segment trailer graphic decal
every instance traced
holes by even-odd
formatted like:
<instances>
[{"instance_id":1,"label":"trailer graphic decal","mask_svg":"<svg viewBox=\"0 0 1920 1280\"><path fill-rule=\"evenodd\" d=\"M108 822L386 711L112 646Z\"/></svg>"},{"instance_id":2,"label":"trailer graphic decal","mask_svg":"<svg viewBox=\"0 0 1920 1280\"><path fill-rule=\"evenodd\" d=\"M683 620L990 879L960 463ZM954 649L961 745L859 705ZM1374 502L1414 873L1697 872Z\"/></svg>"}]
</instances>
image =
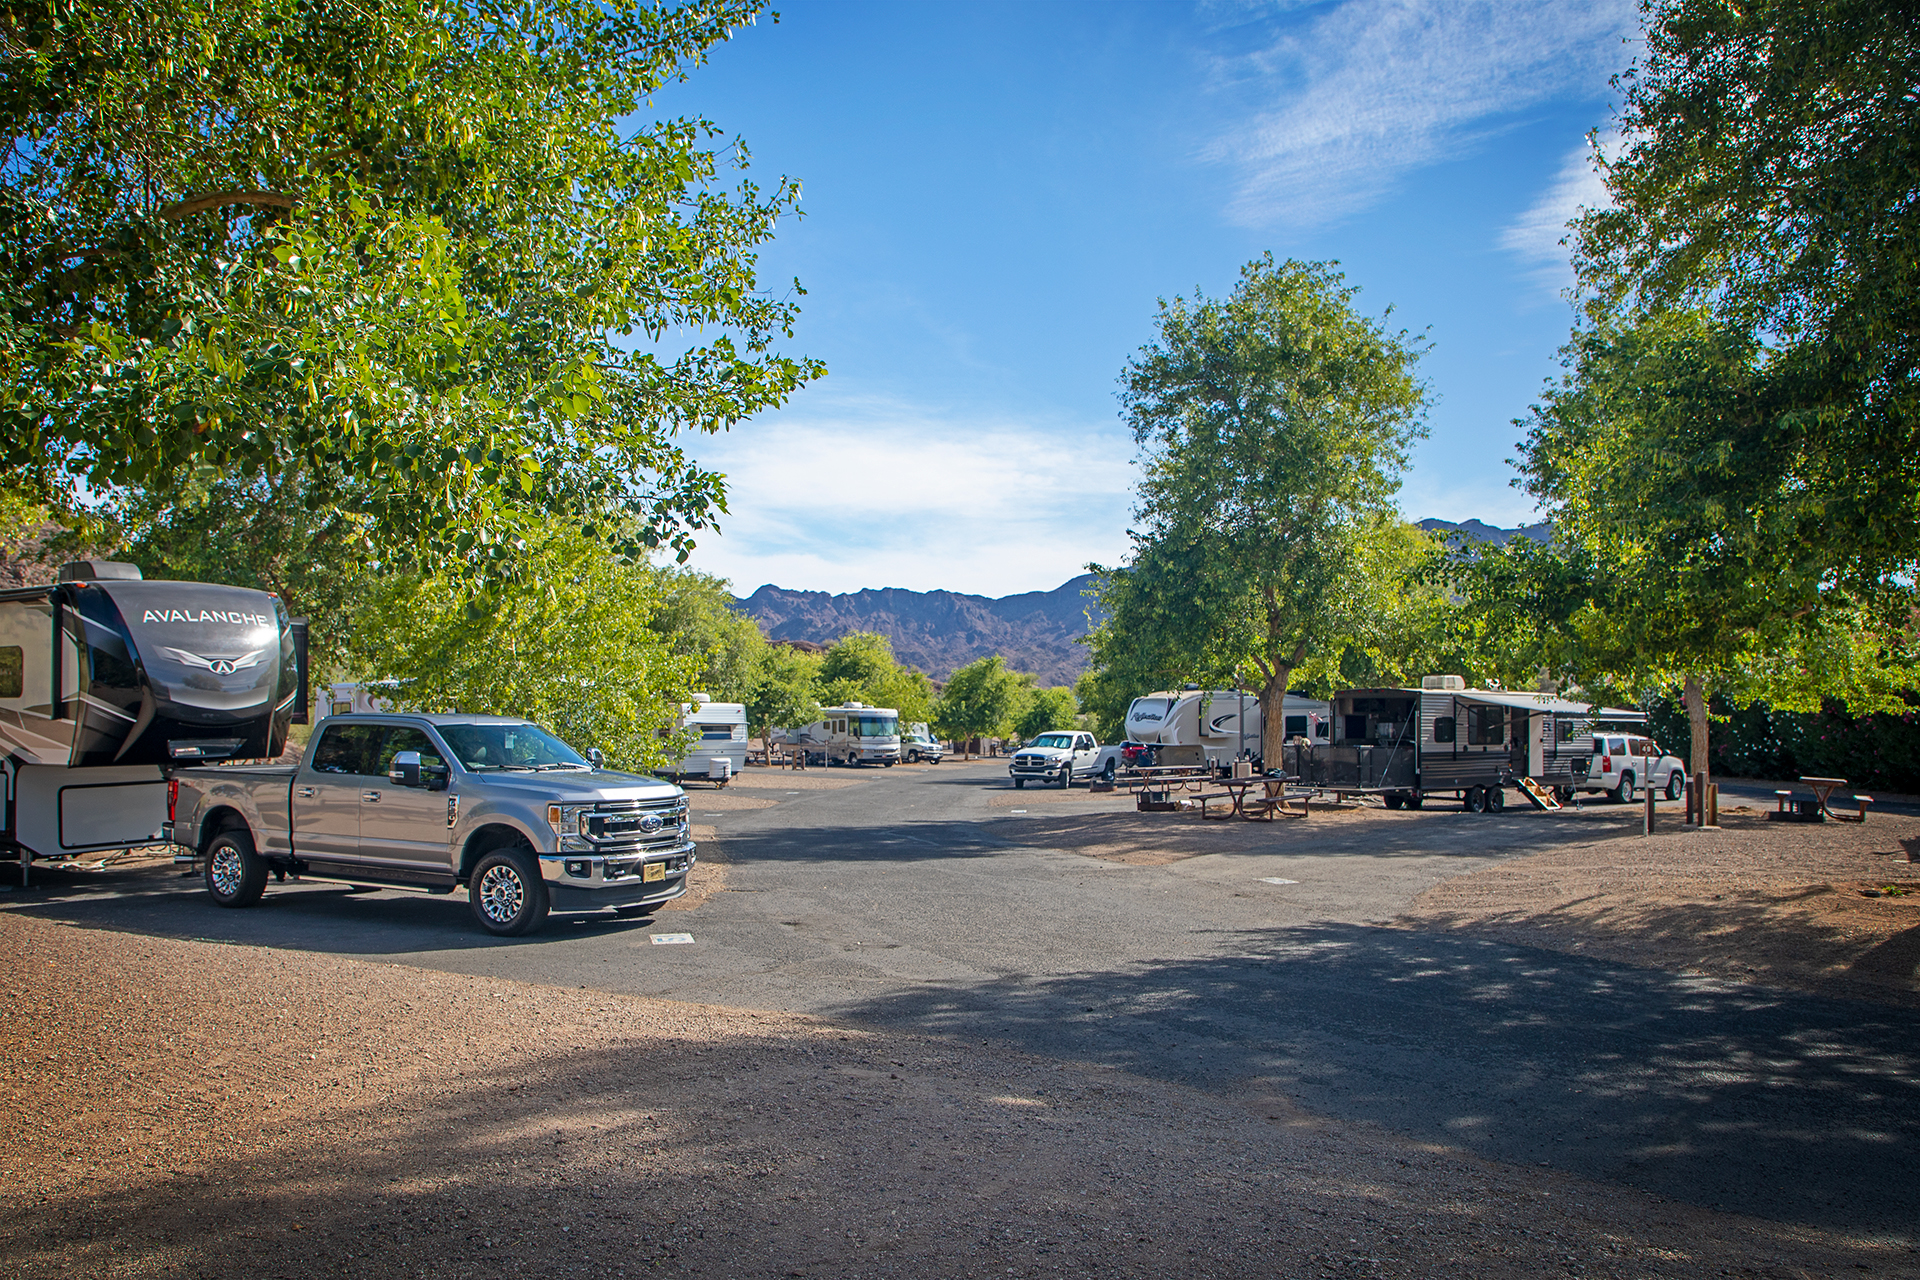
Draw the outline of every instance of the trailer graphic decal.
<instances>
[{"instance_id":1,"label":"trailer graphic decal","mask_svg":"<svg viewBox=\"0 0 1920 1280\"><path fill-rule=\"evenodd\" d=\"M142 623L168 622L195 623L215 622L246 626L268 626L276 624L276 620L269 615L235 611L176 609L147 609L143 611Z\"/></svg>"},{"instance_id":2,"label":"trailer graphic decal","mask_svg":"<svg viewBox=\"0 0 1920 1280\"><path fill-rule=\"evenodd\" d=\"M231 675L260 665L262 650L256 650L235 658L224 658L210 659L176 648L161 646L161 652L186 665L206 670L218 675Z\"/></svg>"}]
</instances>

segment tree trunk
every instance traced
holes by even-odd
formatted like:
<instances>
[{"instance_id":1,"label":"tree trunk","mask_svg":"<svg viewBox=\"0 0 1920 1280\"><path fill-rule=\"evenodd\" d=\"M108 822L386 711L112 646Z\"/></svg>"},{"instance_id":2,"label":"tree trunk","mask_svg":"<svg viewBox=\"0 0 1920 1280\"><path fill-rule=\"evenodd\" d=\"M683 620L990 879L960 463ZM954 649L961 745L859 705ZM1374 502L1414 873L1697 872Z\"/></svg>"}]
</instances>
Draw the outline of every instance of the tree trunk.
<instances>
[{"instance_id":1,"label":"tree trunk","mask_svg":"<svg viewBox=\"0 0 1920 1280\"><path fill-rule=\"evenodd\" d=\"M1263 767L1269 771L1283 768L1284 762L1283 747L1285 742L1284 701L1290 686L1291 664L1274 667L1272 676L1263 683L1259 698L1263 721L1261 751Z\"/></svg>"},{"instance_id":2,"label":"tree trunk","mask_svg":"<svg viewBox=\"0 0 1920 1280\"><path fill-rule=\"evenodd\" d=\"M1684 679L1683 700L1688 713L1691 740L1689 772L1704 808L1705 787L1709 779L1708 751L1709 739L1709 727L1706 696L1701 678L1695 674L1687 674Z\"/></svg>"}]
</instances>

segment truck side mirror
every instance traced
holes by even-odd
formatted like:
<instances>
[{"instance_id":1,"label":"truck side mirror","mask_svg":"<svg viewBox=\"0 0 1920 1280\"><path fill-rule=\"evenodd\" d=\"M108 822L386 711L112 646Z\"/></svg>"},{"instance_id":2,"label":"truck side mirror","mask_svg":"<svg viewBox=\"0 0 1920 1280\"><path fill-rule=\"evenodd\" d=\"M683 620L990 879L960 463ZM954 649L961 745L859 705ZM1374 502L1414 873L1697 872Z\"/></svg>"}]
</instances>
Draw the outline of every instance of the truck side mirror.
<instances>
[{"instance_id":1,"label":"truck side mirror","mask_svg":"<svg viewBox=\"0 0 1920 1280\"><path fill-rule=\"evenodd\" d=\"M391 760L388 775L391 782L399 786L417 788L422 786L421 767L421 757L419 751L398 751Z\"/></svg>"},{"instance_id":2,"label":"truck side mirror","mask_svg":"<svg viewBox=\"0 0 1920 1280\"><path fill-rule=\"evenodd\" d=\"M604 767L605 759L603 752L598 747L588 749L586 756L591 765L597 770Z\"/></svg>"}]
</instances>

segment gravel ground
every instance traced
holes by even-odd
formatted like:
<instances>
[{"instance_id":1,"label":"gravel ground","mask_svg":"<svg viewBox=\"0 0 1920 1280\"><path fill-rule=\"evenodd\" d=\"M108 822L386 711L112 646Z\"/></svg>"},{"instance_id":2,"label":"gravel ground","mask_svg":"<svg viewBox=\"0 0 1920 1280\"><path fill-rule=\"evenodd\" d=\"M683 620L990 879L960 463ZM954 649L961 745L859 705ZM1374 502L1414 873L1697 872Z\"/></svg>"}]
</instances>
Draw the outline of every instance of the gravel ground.
<instances>
[{"instance_id":1,"label":"gravel ground","mask_svg":"<svg viewBox=\"0 0 1920 1280\"><path fill-rule=\"evenodd\" d=\"M7 1140L0 1148L0 1272L10 1276L460 1277L675 1274L729 1276L1621 1276L1920 1274L1913 1254L1800 1228L1718 1214L1540 1169L1510 1167L1303 1114L1277 1098L1221 1099L1125 1074L1022 1054L995 1043L854 1031L806 1017L687 1005L289 952L84 930L8 914L0 918L0 1081L8 1096Z\"/></svg>"},{"instance_id":2,"label":"gravel ground","mask_svg":"<svg viewBox=\"0 0 1920 1280\"><path fill-rule=\"evenodd\" d=\"M1445 881L1423 892L1402 922L1407 927L1467 932L1512 942L1679 972L1692 972L1840 997L1920 1007L1920 866L1920 818L1878 814L1865 823L1784 824L1764 820L1757 812L1723 812L1720 831L1665 825L1653 836L1564 845Z\"/></svg>"}]
</instances>

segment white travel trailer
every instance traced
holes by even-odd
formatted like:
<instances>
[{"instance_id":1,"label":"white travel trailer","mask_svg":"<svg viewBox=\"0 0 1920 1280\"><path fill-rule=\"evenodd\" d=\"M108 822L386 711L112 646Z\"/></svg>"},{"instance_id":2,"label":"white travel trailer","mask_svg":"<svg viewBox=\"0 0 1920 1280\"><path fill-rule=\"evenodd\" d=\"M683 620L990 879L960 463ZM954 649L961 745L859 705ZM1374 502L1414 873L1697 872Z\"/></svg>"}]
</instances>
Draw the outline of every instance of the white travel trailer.
<instances>
[{"instance_id":1,"label":"white travel trailer","mask_svg":"<svg viewBox=\"0 0 1920 1280\"><path fill-rule=\"evenodd\" d=\"M898 710L866 706L858 701L822 709L822 718L802 728L777 732L774 740L805 752L808 764L856 766L871 763L893 766L901 759Z\"/></svg>"},{"instance_id":2,"label":"white travel trailer","mask_svg":"<svg viewBox=\"0 0 1920 1280\"><path fill-rule=\"evenodd\" d=\"M1189 756L1196 747L1207 764L1218 766L1261 755L1264 718L1257 694L1244 690L1159 691L1134 699L1125 718L1125 737L1157 748L1157 756L1166 763L1169 748L1186 749L1176 753ZM1331 729L1329 703L1288 694L1284 700L1285 733L1288 740L1301 736L1315 742L1325 742Z\"/></svg>"},{"instance_id":3,"label":"white travel trailer","mask_svg":"<svg viewBox=\"0 0 1920 1280\"><path fill-rule=\"evenodd\" d=\"M290 724L305 721L304 625L288 618L279 598L260 591L192 582L144 581L135 565L86 560L62 567L56 584L0 591L0 771L4 771L4 821L0 823L0 850L18 854L24 881L35 858L52 859L158 842L167 816L166 764L275 757L283 750Z\"/></svg>"},{"instance_id":4,"label":"white travel trailer","mask_svg":"<svg viewBox=\"0 0 1920 1280\"><path fill-rule=\"evenodd\" d=\"M380 686L357 682L335 682L324 686L325 692L318 708L318 718L323 719L331 715L361 713L386 713L394 710L391 702L375 690Z\"/></svg>"},{"instance_id":5,"label":"white travel trailer","mask_svg":"<svg viewBox=\"0 0 1920 1280\"><path fill-rule=\"evenodd\" d=\"M680 727L698 733L685 756L673 765L654 771L655 775L677 781L693 778L705 778L722 785L745 769L748 751L747 713L744 704L714 702L704 693L695 693L692 702L681 706Z\"/></svg>"}]
</instances>

